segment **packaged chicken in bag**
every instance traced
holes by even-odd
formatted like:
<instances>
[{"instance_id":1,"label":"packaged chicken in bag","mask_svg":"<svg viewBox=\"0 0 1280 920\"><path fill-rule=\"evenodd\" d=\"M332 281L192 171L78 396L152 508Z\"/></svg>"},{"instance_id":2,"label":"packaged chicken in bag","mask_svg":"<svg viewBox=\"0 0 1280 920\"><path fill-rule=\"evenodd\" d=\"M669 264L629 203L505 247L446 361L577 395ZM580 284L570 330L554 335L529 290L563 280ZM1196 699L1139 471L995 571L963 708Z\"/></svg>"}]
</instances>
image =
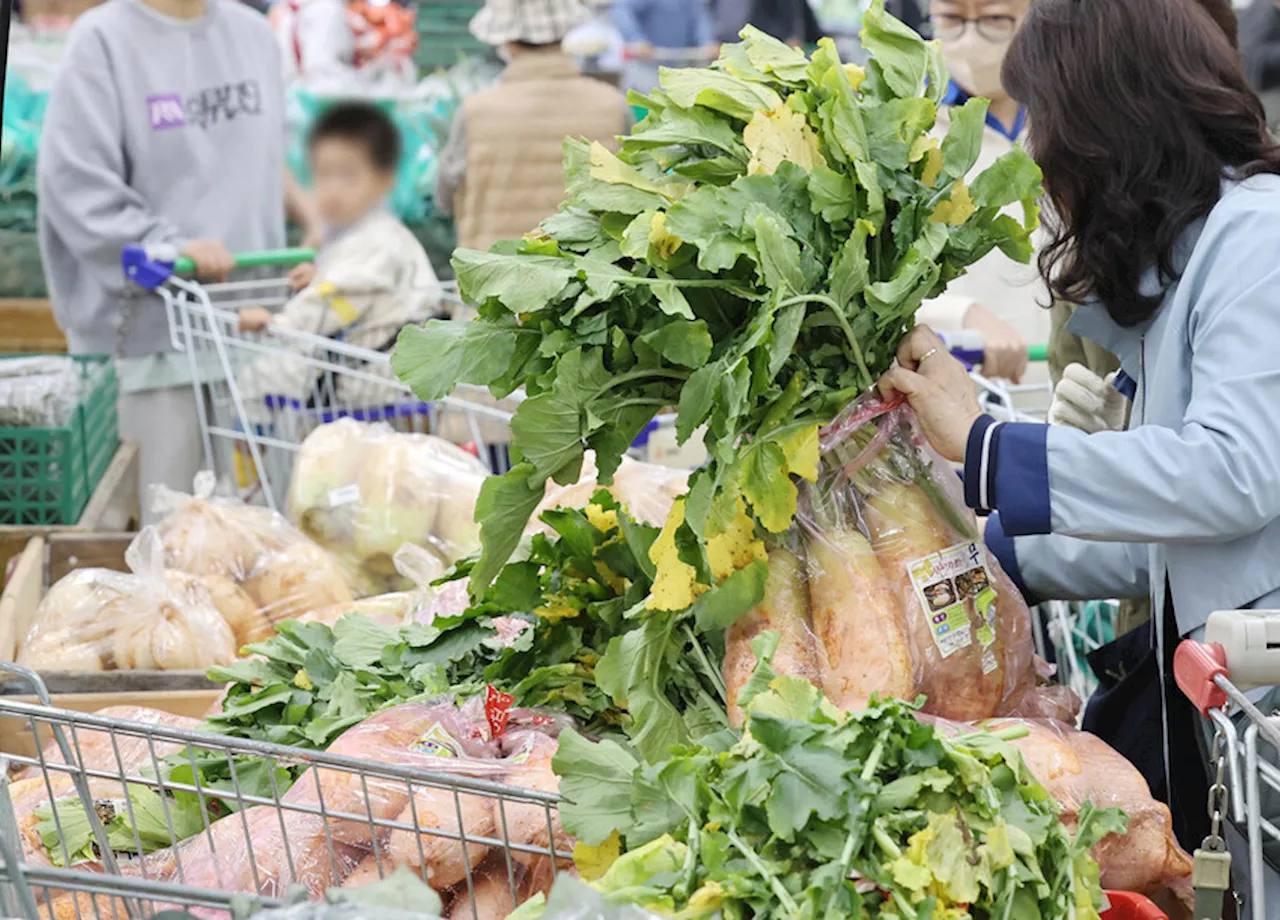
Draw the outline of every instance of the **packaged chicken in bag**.
<instances>
[{"instance_id":1,"label":"packaged chicken in bag","mask_svg":"<svg viewBox=\"0 0 1280 920\"><path fill-rule=\"evenodd\" d=\"M479 529L474 520L475 504L487 471L477 458L449 442L430 435L398 432L385 424L371 424L342 419L314 430L303 443L293 467L288 503L289 519L307 535L358 571L381 593L412 588L395 568L395 553L406 543L428 548L447 565L479 548Z\"/></svg>"},{"instance_id":2,"label":"packaged chicken in bag","mask_svg":"<svg viewBox=\"0 0 1280 920\"><path fill-rule=\"evenodd\" d=\"M18 662L41 670L200 669L231 662L237 650L234 633L208 592L196 580L175 579L164 569L164 552L158 535L153 528L144 529L125 552L130 574L101 569L79 569L54 585L41 603L34 623L19 652Z\"/></svg>"},{"instance_id":3,"label":"packaged chicken in bag","mask_svg":"<svg viewBox=\"0 0 1280 920\"><path fill-rule=\"evenodd\" d=\"M1038 691L1028 608L984 544L952 468L928 447L909 408L868 395L851 404L822 434L820 473L815 483L802 483L799 512L783 546L769 551L770 577L763 606L740 620L726 637L726 669L736 648L734 630L750 630L753 618L771 602L795 620L791 645L784 629L778 653L806 654L802 625L808 623L819 673L816 682L841 709L861 708L873 693L909 699L925 695L924 712L956 720L976 720L998 715L1063 715L1057 698ZM780 672L806 677L803 666ZM780 615L765 609L767 622Z\"/></svg>"},{"instance_id":4,"label":"packaged chicken in bag","mask_svg":"<svg viewBox=\"0 0 1280 920\"><path fill-rule=\"evenodd\" d=\"M214 475L204 471L196 476L193 494L185 495L159 486L153 491L152 507L162 518L156 528L163 544L165 564L171 569L197 578L230 623L241 645L268 637L274 624L285 619L295 619L311 611L353 599L351 581L333 556L298 531L283 516L267 508L247 505L235 499L214 497Z\"/></svg>"}]
</instances>

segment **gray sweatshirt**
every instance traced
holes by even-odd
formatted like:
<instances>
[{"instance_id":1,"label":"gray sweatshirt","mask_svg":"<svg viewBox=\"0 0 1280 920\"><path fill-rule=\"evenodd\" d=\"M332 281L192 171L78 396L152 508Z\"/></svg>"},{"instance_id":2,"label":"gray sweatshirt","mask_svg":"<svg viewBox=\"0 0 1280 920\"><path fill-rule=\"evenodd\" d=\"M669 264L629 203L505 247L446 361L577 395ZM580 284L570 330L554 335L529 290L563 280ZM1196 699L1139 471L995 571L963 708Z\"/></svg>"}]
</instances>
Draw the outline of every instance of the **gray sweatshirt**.
<instances>
[{"instance_id":1,"label":"gray sweatshirt","mask_svg":"<svg viewBox=\"0 0 1280 920\"><path fill-rule=\"evenodd\" d=\"M173 21L135 0L111 0L79 17L71 31L50 96L38 158L39 237L55 315L73 353L103 353L137 357L170 349L167 323L160 299L124 282L120 258L125 245L169 243L179 246L195 238L220 238L234 253L283 247L284 92L277 43L264 17L235 0L210 0L205 16L193 21Z\"/></svg>"}]
</instances>

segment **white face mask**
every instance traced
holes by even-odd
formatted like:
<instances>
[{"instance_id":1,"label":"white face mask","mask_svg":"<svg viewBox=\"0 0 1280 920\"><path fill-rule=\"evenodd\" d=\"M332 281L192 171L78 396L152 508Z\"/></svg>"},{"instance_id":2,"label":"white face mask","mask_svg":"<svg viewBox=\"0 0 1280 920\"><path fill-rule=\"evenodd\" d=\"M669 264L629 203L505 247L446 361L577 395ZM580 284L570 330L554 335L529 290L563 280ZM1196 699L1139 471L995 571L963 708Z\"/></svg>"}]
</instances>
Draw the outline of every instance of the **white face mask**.
<instances>
[{"instance_id":1,"label":"white face mask","mask_svg":"<svg viewBox=\"0 0 1280 920\"><path fill-rule=\"evenodd\" d=\"M1001 87L1000 74L1004 58L1012 39L996 42L990 41L978 34L977 29L970 25L959 39L941 42L945 61L956 83L969 94L990 98L1002 97L1006 94Z\"/></svg>"}]
</instances>

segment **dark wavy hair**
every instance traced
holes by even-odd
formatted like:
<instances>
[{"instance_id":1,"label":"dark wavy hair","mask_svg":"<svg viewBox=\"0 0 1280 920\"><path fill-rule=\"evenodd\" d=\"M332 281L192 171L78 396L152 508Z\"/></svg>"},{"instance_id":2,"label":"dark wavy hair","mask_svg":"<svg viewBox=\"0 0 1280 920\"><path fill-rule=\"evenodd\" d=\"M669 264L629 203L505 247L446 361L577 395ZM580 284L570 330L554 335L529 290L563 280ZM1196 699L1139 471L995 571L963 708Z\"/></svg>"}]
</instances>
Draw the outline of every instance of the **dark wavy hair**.
<instances>
[{"instance_id":1,"label":"dark wavy hair","mask_svg":"<svg viewBox=\"0 0 1280 920\"><path fill-rule=\"evenodd\" d=\"M1152 316L1162 297L1140 291L1142 275L1155 266L1164 288L1177 279L1174 246L1187 227L1210 212L1219 199L1221 178L1229 171L1241 176L1280 172L1280 150L1269 137L1262 106L1246 82L1223 19L1208 12L1214 0L1035 0L1007 55L1002 72L1002 84L1028 111L1029 149L1043 170L1047 195L1046 224L1051 240L1039 252L1039 268L1054 295L1071 303L1097 297L1117 323L1131 327Z\"/></svg>"}]
</instances>

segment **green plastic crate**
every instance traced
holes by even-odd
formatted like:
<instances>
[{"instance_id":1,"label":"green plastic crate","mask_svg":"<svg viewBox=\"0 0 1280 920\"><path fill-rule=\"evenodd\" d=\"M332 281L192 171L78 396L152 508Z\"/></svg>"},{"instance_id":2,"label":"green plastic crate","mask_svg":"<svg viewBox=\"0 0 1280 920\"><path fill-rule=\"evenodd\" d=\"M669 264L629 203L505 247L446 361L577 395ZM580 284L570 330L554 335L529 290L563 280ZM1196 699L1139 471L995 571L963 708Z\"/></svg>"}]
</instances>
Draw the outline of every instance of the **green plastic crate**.
<instances>
[{"instance_id":1,"label":"green plastic crate","mask_svg":"<svg viewBox=\"0 0 1280 920\"><path fill-rule=\"evenodd\" d=\"M113 361L104 356L75 356L87 385L73 414L64 428L0 427L0 524L30 526L75 525L118 449L117 384Z\"/></svg>"},{"instance_id":2,"label":"green plastic crate","mask_svg":"<svg viewBox=\"0 0 1280 920\"><path fill-rule=\"evenodd\" d=\"M493 49L471 36L469 29L470 21L483 5L480 0L424 0L417 5L416 25L418 36L418 47L415 57L416 64L424 72L451 67L465 56L487 56Z\"/></svg>"}]
</instances>

